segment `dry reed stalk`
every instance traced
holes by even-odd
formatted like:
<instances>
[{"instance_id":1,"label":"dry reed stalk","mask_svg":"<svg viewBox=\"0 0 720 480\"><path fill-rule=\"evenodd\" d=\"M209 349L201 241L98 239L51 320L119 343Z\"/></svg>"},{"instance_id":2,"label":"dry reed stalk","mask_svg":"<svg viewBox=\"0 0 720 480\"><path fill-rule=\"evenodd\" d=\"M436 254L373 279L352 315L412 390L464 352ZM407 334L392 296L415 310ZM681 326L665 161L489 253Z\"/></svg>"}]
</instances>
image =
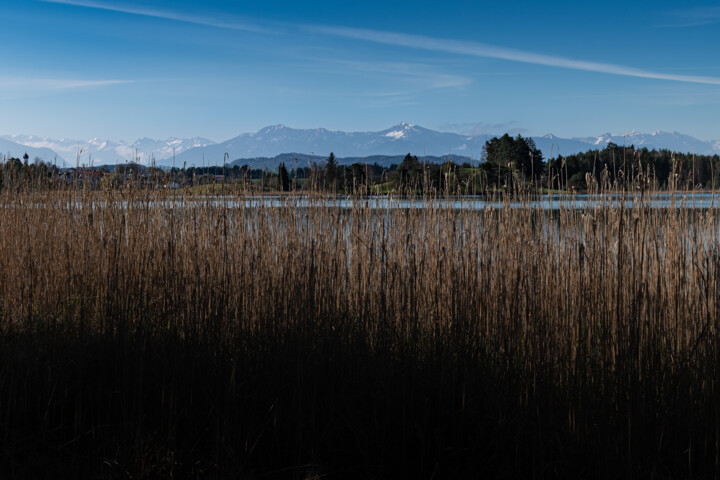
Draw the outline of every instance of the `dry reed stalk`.
<instances>
[{"instance_id":1,"label":"dry reed stalk","mask_svg":"<svg viewBox=\"0 0 720 480\"><path fill-rule=\"evenodd\" d=\"M6 430L2 443L12 450L28 434L73 426L63 438L70 442L106 421L155 447L168 444L190 456L175 440L182 418L191 423L205 393L185 388L172 363L189 366L190 381L217 389L214 441L235 453L204 445L218 467L244 469L227 459L237 455L251 463L256 448L265 451L265 461L309 463L313 442L334 453L323 439L334 438L335 412L362 397L384 413L381 399L336 391L323 382L348 378L371 383L366 361L388 371L382 389L399 389L389 401L402 434L385 431L381 423L360 426L345 418L346 426L357 434L356 448L375 451L369 442L378 435L400 435L400 451L441 461L431 444L453 440L454 449L478 452L488 425L481 408L511 413L490 423L498 438L519 419L534 424L524 445L533 447L526 472L563 457L564 448L603 449L599 457L621 459L623 468L664 468L677 473L683 464L717 474L718 430L718 405L720 240L714 212L650 208L645 198L625 209L604 201L589 207L544 210L524 196L521 208L453 209L430 196L416 198L423 208L395 208L391 197L385 209L373 209L359 196L347 208L335 206L332 197L288 195L280 205L252 204L248 197L197 197L129 189L118 192L75 191L0 193L0 327L4 345L18 338L51 352L66 344L78 350L78 363L100 359L116 368L111 372L87 372L76 382L58 371L69 361L53 356L33 362L25 350L7 352L0 367L0 422ZM428 420L408 417L427 410L407 410L417 395L453 412L450 433ZM284 373L262 381L263 362L283 362L287 355L294 358L289 392L283 392ZM119 394L123 412L104 412L103 396ZM208 386L199 380L211 366L227 376ZM160 465L164 460L142 452L129 457ZM241 385L268 390L258 399ZM236 410L254 405L264 409L246 414ZM145 407L159 414L156 420L146 420ZM432 382L440 382L448 391L436 391ZM187 360L197 354L201 368ZM92 345L106 345L109 351L93 350ZM558 442L550 454L546 442ZM155 433L142 431L148 421ZM265 418L259 428L253 415ZM90 368L70 365L73 372ZM278 402L294 405L283 411Z\"/></svg>"}]
</instances>

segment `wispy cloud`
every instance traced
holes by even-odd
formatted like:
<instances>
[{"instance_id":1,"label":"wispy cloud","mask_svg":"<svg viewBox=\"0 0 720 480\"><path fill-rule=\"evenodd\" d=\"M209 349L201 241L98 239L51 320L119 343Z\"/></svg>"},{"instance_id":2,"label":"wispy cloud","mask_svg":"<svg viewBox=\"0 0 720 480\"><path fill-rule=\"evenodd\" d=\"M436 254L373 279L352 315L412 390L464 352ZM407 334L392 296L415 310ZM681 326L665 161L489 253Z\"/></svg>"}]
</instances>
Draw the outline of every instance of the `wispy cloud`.
<instances>
[{"instance_id":1,"label":"wispy cloud","mask_svg":"<svg viewBox=\"0 0 720 480\"><path fill-rule=\"evenodd\" d=\"M365 61L319 58L313 59L325 71L342 74L363 75L370 75L388 78L411 84L419 91L448 88L453 88L466 86L472 84L472 79L466 76L457 75L438 70L438 66L420 63L398 62L371 62Z\"/></svg>"},{"instance_id":2,"label":"wispy cloud","mask_svg":"<svg viewBox=\"0 0 720 480\"><path fill-rule=\"evenodd\" d=\"M63 4L158 18L219 28L261 33L279 33L299 29L306 32L339 38L351 39L387 45L469 56L499 59L523 63L621 76L699 84L720 85L720 77L671 74L615 64L581 60L501 47L487 44L376 30L318 25L301 25L285 24L275 30L263 27L256 22L244 21L240 18L231 16L224 18L186 14L168 10L150 8L115 2L101 2L93 0L39 0L46 3ZM686 26L720 22L720 7L705 7L676 12L677 16L687 19L682 24Z\"/></svg>"},{"instance_id":3,"label":"wispy cloud","mask_svg":"<svg viewBox=\"0 0 720 480\"><path fill-rule=\"evenodd\" d=\"M508 133L513 135L526 133L528 129L517 127L515 121L511 121L504 123L489 123L485 122L471 123L449 123L441 125L437 128L441 131L456 133L475 136L479 135Z\"/></svg>"},{"instance_id":4,"label":"wispy cloud","mask_svg":"<svg viewBox=\"0 0 720 480\"><path fill-rule=\"evenodd\" d=\"M0 76L0 88L5 89L16 89L26 91L30 90L41 91L66 90L82 88L107 86L130 83L132 81L124 80L90 80L70 79L48 78L18 77Z\"/></svg>"},{"instance_id":5,"label":"wispy cloud","mask_svg":"<svg viewBox=\"0 0 720 480\"><path fill-rule=\"evenodd\" d=\"M11 101L38 97L55 96L64 95L77 92L83 92L88 89L101 88L108 88L113 86L134 83L133 81L125 80L96 80L76 79L48 78L17 76L10 76L0 75L0 102Z\"/></svg>"},{"instance_id":6,"label":"wispy cloud","mask_svg":"<svg viewBox=\"0 0 720 480\"><path fill-rule=\"evenodd\" d=\"M116 12L157 18L181 22L226 29L247 31L257 33L273 33L273 31L248 22L244 22L237 18L222 20L218 18L209 16L192 15L161 9L149 8L120 3L106 2L100 2L89 0L39 0L45 3L61 4Z\"/></svg>"},{"instance_id":7,"label":"wispy cloud","mask_svg":"<svg viewBox=\"0 0 720 480\"><path fill-rule=\"evenodd\" d=\"M372 30L341 27L319 26L311 25L304 27L308 30L316 33L401 47L411 48L469 56L492 58L531 64L616 75L652 79L715 85L720 85L720 78L714 77L668 74L614 64L593 62L540 54L494 46L480 43L435 38L424 36Z\"/></svg>"},{"instance_id":8,"label":"wispy cloud","mask_svg":"<svg viewBox=\"0 0 720 480\"><path fill-rule=\"evenodd\" d=\"M474 81L470 77L449 73L446 67L430 63L412 62L384 62L343 59L313 56L296 57L291 69L301 76L306 73L334 78L333 86L319 91L313 87L309 90L305 90L295 82L290 90L284 90L288 94L304 97L318 95L324 98L335 96L344 99L355 98L359 107L382 107L419 104L421 96L433 91L447 89L457 89L470 85Z\"/></svg>"},{"instance_id":9,"label":"wispy cloud","mask_svg":"<svg viewBox=\"0 0 720 480\"><path fill-rule=\"evenodd\" d=\"M720 23L720 7L716 6L698 7L667 12L666 16L672 19L665 24L659 25L658 28L666 28L693 27Z\"/></svg>"}]
</instances>

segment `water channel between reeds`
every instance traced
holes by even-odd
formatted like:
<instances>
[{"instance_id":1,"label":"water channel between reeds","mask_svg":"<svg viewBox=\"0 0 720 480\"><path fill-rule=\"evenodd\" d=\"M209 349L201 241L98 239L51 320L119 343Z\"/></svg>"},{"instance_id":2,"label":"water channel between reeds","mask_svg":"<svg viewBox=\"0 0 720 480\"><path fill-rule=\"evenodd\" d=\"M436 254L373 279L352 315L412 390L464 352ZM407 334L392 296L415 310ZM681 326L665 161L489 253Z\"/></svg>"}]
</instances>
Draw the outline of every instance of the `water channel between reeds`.
<instances>
[{"instance_id":1,"label":"water channel between reeds","mask_svg":"<svg viewBox=\"0 0 720 480\"><path fill-rule=\"evenodd\" d=\"M366 208L375 210L416 209L436 208L457 210L514 209L527 209L548 211L561 210L587 210L599 207L630 209L634 208L707 210L720 208L720 193L692 192L671 193L624 193L539 195L519 197L457 196L352 196L332 195L326 196L295 194L281 195L199 196L178 194L159 197L136 198L131 201L133 207L164 207L168 208L202 206L232 208L277 207L313 208L319 207L349 209L354 208ZM95 208L109 205L101 198L87 201L77 194L65 199L69 207L80 208L88 206ZM130 206L130 201L118 200L113 204L121 206ZM43 207L44 203L35 201L33 205Z\"/></svg>"}]
</instances>

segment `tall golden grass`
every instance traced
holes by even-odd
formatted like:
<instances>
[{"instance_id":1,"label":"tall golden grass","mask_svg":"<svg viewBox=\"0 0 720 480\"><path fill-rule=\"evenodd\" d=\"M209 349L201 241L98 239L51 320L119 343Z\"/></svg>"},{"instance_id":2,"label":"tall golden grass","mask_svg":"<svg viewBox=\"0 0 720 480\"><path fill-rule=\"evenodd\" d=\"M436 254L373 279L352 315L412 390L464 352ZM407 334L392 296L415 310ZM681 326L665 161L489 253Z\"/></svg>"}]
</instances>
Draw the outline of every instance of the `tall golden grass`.
<instances>
[{"instance_id":1,"label":"tall golden grass","mask_svg":"<svg viewBox=\"0 0 720 480\"><path fill-rule=\"evenodd\" d=\"M648 196L638 197L631 207L614 206L603 193L593 207L544 209L526 197L521 208L450 208L431 196L417 198L422 208L370 208L362 196L342 207L319 195L307 197L308 206L298 207L296 195L284 196L281 205L247 203L244 196L199 198L154 190L7 192L0 195L0 442L3 472L16 476L133 476L349 477L360 478L499 476L717 477L720 471L720 290L720 241L717 211L650 207Z\"/></svg>"}]
</instances>

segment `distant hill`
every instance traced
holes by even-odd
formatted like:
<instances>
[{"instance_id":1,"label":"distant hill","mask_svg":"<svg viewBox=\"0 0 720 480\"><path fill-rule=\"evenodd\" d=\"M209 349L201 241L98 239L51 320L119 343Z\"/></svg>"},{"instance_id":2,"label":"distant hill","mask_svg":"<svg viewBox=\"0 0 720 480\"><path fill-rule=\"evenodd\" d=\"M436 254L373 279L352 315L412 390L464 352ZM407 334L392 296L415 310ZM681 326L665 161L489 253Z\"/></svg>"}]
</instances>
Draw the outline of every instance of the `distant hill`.
<instances>
[{"instance_id":1,"label":"distant hill","mask_svg":"<svg viewBox=\"0 0 720 480\"><path fill-rule=\"evenodd\" d=\"M236 159L230 163L229 167L247 165L252 169L264 168L268 170L276 170L281 162L289 169L307 167L314 163L321 164L327 160L327 156L311 155L296 153L286 153L271 157L261 157ZM403 160L406 155L372 155L364 157L335 157L339 165L351 165L355 163L367 164L371 165L376 163L383 167L389 167L394 164L399 165ZM425 161L431 163L443 163L449 161L459 164L472 161L470 157L455 155L446 155L442 156L434 156L418 157L420 161Z\"/></svg>"}]
</instances>

